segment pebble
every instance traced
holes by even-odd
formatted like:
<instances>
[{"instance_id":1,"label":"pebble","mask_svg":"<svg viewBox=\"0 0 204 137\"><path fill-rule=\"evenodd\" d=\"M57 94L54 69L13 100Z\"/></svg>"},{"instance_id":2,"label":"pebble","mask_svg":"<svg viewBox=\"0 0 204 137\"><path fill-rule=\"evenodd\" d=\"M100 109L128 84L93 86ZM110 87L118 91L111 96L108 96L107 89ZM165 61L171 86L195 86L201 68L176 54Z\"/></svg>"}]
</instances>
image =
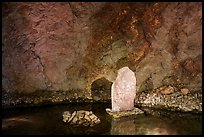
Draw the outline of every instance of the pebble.
<instances>
[{"instance_id":1,"label":"pebble","mask_svg":"<svg viewBox=\"0 0 204 137\"><path fill-rule=\"evenodd\" d=\"M160 92L163 94L169 94L174 93L174 88L171 86L167 86L169 87L162 87L160 88Z\"/></svg>"},{"instance_id":2,"label":"pebble","mask_svg":"<svg viewBox=\"0 0 204 137\"><path fill-rule=\"evenodd\" d=\"M151 91L144 95L144 93L136 94L139 96L136 96L136 103L140 104L143 108L144 106L149 107L154 107L152 108L158 107L162 107L168 109L172 108L173 110L184 111L198 111L198 112L202 111L202 93L198 92L189 94L190 92L188 88L182 87L181 90L176 91L174 90L175 88L171 86L163 86L159 88L151 92ZM160 90L159 92L154 92L157 91ZM157 95L154 94L156 93Z\"/></svg>"},{"instance_id":3,"label":"pebble","mask_svg":"<svg viewBox=\"0 0 204 137\"><path fill-rule=\"evenodd\" d=\"M185 88L182 88L180 91L181 93L185 95L189 93L190 93L189 89Z\"/></svg>"}]
</instances>

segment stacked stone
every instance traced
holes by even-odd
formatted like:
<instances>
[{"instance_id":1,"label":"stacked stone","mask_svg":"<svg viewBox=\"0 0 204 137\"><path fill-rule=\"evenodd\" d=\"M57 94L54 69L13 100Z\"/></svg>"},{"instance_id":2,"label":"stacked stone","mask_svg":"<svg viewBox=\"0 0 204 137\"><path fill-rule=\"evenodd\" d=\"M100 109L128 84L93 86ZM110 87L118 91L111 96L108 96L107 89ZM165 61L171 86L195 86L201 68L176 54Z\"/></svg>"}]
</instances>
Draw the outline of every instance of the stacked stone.
<instances>
[{"instance_id":1,"label":"stacked stone","mask_svg":"<svg viewBox=\"0 0 204 137\"><path fill-rule=\"evenodd\" d=\"M63 114L63 122L68 123L75 125L82 126L89 126L91 127L96 125L100 123L100 119L95 115L94 115L92 111L87 111L82 110L78 111L74 111L71 115L69 111L65 111Z\"/></svg>"}]
</instances>

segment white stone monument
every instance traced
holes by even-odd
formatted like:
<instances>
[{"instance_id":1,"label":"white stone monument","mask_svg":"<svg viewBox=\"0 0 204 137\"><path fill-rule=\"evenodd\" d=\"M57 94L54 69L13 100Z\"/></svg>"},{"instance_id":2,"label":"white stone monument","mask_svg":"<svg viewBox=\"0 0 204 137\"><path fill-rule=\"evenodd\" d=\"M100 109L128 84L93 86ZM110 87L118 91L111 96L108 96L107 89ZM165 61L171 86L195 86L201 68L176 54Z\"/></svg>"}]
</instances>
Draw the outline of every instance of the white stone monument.
<instances>
[{"instance_id":1,"label":"white stone monument","mask_svg":"<svg viewBox=\"0 0 204 137\"><path fill-rule=\"evenodd\" d=\"M118 72L117 78L116 79L113 83L111 89L111 96L112 110L113 112L124 111L130 110L134 109L134 101L136 94L136 78L134 72L127 67L122 67Z\"/></svg>"}]
</instances>

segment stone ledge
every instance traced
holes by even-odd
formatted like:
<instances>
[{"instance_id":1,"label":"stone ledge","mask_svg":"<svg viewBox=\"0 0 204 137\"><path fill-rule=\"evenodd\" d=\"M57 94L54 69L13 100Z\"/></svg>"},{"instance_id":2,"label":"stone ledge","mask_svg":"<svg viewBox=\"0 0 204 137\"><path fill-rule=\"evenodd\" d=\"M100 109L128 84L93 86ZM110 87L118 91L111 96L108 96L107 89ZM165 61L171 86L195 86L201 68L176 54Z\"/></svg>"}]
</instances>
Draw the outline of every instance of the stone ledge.
<instances>
[{"instance_id":1,"label":"stone ledge","mask_svg":"<svg viewBox=\"0 0 204 137\"><path fill-rule=\"evenodd\" d=\"M140 108L135 108L131 110L125 111L113 112L110 108L106 108L106 112L114 118L118 118L126 116L135 115L142 114L145 112L139 109Z\"/></svg>"}]
</instances>

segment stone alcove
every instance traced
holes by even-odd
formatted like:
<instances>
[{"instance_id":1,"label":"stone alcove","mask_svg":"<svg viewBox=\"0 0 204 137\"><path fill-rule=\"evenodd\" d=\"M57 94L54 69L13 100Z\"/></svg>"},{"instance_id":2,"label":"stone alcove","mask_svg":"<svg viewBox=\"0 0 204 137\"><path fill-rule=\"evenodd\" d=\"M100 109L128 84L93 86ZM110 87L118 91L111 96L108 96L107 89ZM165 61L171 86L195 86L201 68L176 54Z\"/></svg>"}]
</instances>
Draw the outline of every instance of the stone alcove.
<instances>
[{"instance_id":1,"label":"stone alcove","mask_svg":"<svg viewBox=\"0 0 204 137\"><path fill-rule=\"evenodd\" d=\"M104 77L100 78L94 81L91 86L91 92L93 100L98 101L106 101L110 102L111 100L111 88L112 82L108 80Z\"/></svg>"}]
</instances>

